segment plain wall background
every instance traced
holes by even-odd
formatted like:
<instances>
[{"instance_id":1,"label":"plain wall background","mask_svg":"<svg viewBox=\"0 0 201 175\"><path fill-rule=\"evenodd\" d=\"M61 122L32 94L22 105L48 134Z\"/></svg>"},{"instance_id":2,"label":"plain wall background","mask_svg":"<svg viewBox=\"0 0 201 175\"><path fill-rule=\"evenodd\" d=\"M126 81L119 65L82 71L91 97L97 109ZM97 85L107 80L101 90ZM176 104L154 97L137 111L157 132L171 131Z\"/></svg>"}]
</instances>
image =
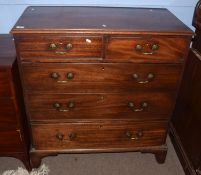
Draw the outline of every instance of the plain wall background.
<instances>
[{"instance_id":1,"label":"plain wall background","mask_svg":"<svg viewBox=\"0 0 201 175\"><path fill-rule=\"evenodd\" d=\"M176 16L187 25L193 29L191 25L195 6L197 2L197 0L75 0L71 1L67 0L0 0L0 33L9 33L12 27L23 12L26 7L32 5L51 5L56 6L54 5L63 6L102 6L123 7L142 7L161 8L166 8L168 9Z\"/></svg>"}]
</instances>

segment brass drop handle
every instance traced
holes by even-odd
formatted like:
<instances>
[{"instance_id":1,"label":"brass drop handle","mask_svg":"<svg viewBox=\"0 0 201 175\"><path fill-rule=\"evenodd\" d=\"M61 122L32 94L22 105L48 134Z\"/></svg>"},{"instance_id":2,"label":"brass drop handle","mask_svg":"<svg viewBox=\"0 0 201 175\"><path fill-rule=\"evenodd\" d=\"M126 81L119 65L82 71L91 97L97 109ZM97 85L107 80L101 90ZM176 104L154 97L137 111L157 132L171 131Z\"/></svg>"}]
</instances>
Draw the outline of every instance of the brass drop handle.
<instances>
[{"instance_id":1,"label":"brass drop handle","mask_svg":"<svg viewBox=\"0 0 201 175\"><path fill-rule=\"evenodd\" d=\"M60 108L63 106L61 104L56 102L56 103L53 104L53 106L57 111L62 112L68 112L70 110L68 109L64 109Z\"/></svg>"},{"instance_id":2,"label":"brass drop handle","mask_svg":"<svg viewBox=\"0 0 201 175\"><path fill-rule=\"evenodd\" d=\"M73 132L68 135L70 141L72 141L76 139L77 135L77 134Z\"/></svg>"},{"instance_id":3,"label":"brass drop handle","mask_svg":"<svg viewBox=\"0 0 201 175\"><path fill-rule=\"evenodd\" d=\"M128 105L129 109L130 108L135 112L139 112L143 111L148 107L148 103L147 102L143 102L141 103L141 107L139 108L135 108L135 106L134 102L129 102Z\"/></svg>"},{"instance_id":4,"label":"brass drop handle","mask_svg":"<svg viewBox=\"0 0 201 175\"><path fill-rule=\"evenodd\" d=\"M69 50L73 48L73 45L71 43L67 43L69 44L66 44L66 49Z\"/></svg>"},{"instance_id":5,"label":"brass drop handle","mask_svg":"<svg viewBox=\"0 0 201 175\"><path fill-rule=\"evenodd\" d=\"M51 43L49 46L49 48L53 50L57 49L57 45L55 43Z\"/></svg>"},{"instance_id":6,"label":"brass drop handle","mask_svg":"<svg viewBox=\"0 0 201 175\"><path fill-rule=\"evenodd\" d=\"M67 106L69 107L66 109L62 109L62 105L61 104L57 102L53 104L53 107L60 112L67 112L71 109L75 107L75 102L71 101L70 101Z\"/></svg>"},{"instance_id":7,"label":"brass drop handle","mask_svg":"<svg viewBox=\"0 0 201 175\"><path fill-rule=\"evenodd\" d=\"M69 44L66 44L65 49L68 51L72 48L73 48L73 45L71 43L67 43ZM55 53L62 55L65 55L67 52L65 51L56 51Z\"/></svg>"},{"instance_id":8,"label":"brass drop handle","mask_svg":"<svg viewBox=\"0 0 201 175\"><path fill-rule=\"evenodd\" d=\"M68 72L66 75L66 77L68 80L72 80L74 78L74 74L72 72Z\"/></svg>"},{"instance_id":9,"label":"brass drop handle","mask_svg":"<svg viewBox=\"0 0 201 175\"><path fill-rule=\"evenodd\" d=\"M65 80L59 80L60 76L60 74L56 72L52 72L50 75L50 77L54 80L58 80L55 82L60 83L66 83L69 81ZM66 77L68 80L72 80L74 78L74 74L72 72L68 72L66 75Z\"/></svg>"},{"instance_id":10,"label":"brass drop handle","mask_svg":"<svg viewBox=\"0 0 201 175\"><path fill-rule=\"evenodd\" d=\"M132 78L140 84L145 84L150 82L154 80L153 79L155 78L155 75L152 73L148 73L146 79L147 80L140 80L140 76L138 74L134 73L133 75L132 73Z\"/></svg>"},{"instance_id":11,"label":"brass drop handle","mask_svg":"<svg viewBox=\"0 0 201 175\"><path fill-rule=\"evenodd\" d=\"M141 130L137 131L134 135L131 131L126 131L125 135L127 135L125 136L132 140L137 140L143 137L144 133L143 135L143 130Z\"/></svg>"},{"instance_id":12,"label":"brass drop handle","mask_svg":"<svg viewBox=\"0 0 201 175\"><path fill-rule=\"evenodd\" d=\"M155 53L153 52L159 49L159 45L157 44L152 44L146 43L148 44L138 44L135 46L135 50L140 52L144 55L151 55ZM145 48L146 47L147 47L151 49L151 52L144 52Z\"/></svg>"},{"instance_id":13,"label":"brass drop handle","mask_svg":"<svg viewBox=\"0 0 201 175\"><path fill-rule=\"evenodd\" d=\"M54 80L58 80L55 82L60 83L66 83L68 81L65 81L59 80L60 76L60 74L56 72L52 72L50 75L50 77Z\"/></svg>"},{"instance_id":14,"label":"brass drop handle","mask_svg":"<svg viewBox=\"0 0 201 175\"><path fill-rule=\"evenodd\" d=\"M56 134L56 138L61 141L64 139L64 134L63 134L59 132L59 133Z\"/></svg>"},{"instance_id":15,"label":"brass drop handle","mask_svg":"<svg viewBox=\"0 0 201 175\"><path fill-rule=\"evenodd\" d=\"M55 51L56 55L57 54L63 55L67 53L66 51L60 51L56 50L58 47L58 45L54 43L50 43L49 46L50 49ZM70 43L69 43L65 45L65 47L67 51L71 49L72 47L73 49L73 45Z\"/></svg>"}]
</instances>

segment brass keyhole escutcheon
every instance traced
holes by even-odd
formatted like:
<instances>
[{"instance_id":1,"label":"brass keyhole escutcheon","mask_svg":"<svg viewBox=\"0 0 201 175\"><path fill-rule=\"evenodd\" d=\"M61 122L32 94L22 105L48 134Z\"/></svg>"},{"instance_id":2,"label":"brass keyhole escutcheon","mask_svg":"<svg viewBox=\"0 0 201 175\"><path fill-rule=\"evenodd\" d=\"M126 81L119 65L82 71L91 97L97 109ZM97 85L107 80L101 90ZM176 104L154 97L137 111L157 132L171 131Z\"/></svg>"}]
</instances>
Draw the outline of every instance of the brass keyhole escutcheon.
<instances>
[{"instance_id":1,"label":"brass keyhole escutcheon","mask_svg":"<svg viewBox=\"0 0 201 175\"><path fill-rule=\"evenodd\" d=\"M105 98L103 95L99 96L97 99L97 103L101 103L104 102Z\"/></svg>"}]
</instances>

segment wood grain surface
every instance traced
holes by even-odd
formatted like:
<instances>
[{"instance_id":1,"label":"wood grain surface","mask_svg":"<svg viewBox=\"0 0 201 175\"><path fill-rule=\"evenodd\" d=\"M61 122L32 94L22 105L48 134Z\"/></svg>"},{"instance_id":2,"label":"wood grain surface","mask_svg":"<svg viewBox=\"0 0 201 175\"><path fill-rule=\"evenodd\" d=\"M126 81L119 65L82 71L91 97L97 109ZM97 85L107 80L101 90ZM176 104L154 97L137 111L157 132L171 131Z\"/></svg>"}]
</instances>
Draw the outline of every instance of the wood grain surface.
<instances>
[{"instance_id":1,"label":"wood grain surface","mask_svg":"<svg viewBox=\"0 0 201 175\"><path fill-rule=\"evenodd\" d=\"M89 120L114 119L112 120L123 119L128 119L144 121L150 121L155 119L162 120L167 120L171 112L174 103L175 93L143 92L141 93L125 94L47 94L33 94L27 95L27 108L29 112L29 116L31 121L43 121L54 120L54 122L61 122L62 119L64 122L69 119L76 121L82 120L84 119ZM61 107L57 108L54 107L55 103L59 103ZM143 107L143 103L147 103L148 107ZM129 107L129 103L133 103L133 107Z\"/></svg>"},{"instance_id":2,"label":"wood grain surface","mask_svg":"<svg viewBox=\"0 0 201 175\"><path fill-rule=\"evenodd\" d=\"M177 88L178 82L180 78L180 74L182 70L182 66L175 64L168 64L164 65L160 64L118 64L100 64L96 63L92 64L87 63L85 64L79 63L77 64L51 63L45 64L47 63L31 64L27 63L22 65L23 76L24 82L24 87L26 91L40 91L44 93L74 93L72 92L81 93L97 93L97 92L101 93L108 92L112 93L119 92L132 92L139 91L145 89L149 89L153 91L158 90L171 90ZM138 83L141 82L145 82L149 79L147 77L150 72L155 76L149 82L145 83ZM52 73L56 73L60 76L58 79L51 78ZM72 72L74 77L70 80L67 79L67 74ZM137 74L139 77L137 80L133 78L133 74Z\"/></svg>"},{"instance_id":3,"label":"wood grain surface","mask_svg":"<svg viewBox=\"0 0 201 175\"><path fill-rule=\"evenodd\" d=\"M164 163L167 152L165 144L168 122L173 109L192 35L192 31L166 9L130 8L77 7L28 7L12 30L15 40L27 114L32 136L31 162L34 167L38 167L43 157L49 155L54 155L58 153L97 151L104 151L109 152L138 150L136 151L154 153L158 163ZM66 51L66 45L70 43L72 47ZM54 49L50 50L50 46L53 42Z\"/></svg>"},{"instance_id":4,"label":"wood grain surface","mask_svg":"<svg viewBox=\"0 0 201 175\"><path fill-rule=\"evenodd\" d=\"M181 62L184 58L185 54L184 50L188 49L188 45L189 41L188 38L174 37L165 37L145 36L137 36L135 37L112 37L109 39L106 54L106 59L110 59L112 61L116 61L123 62L127 61L132 62L147 62L145 63L151 62L155 63L164 62ZM142 50L136 50L136 45L140 45L142 48ZM158 49L154 50L152 49L153 45L157 45Z\"/></svg>"},{"instance_id":5,"label":"wood grain surface","mask_svg":"<svg viewBox=\"0 0 201 175\"><path fill-rule=\"evenodd\" d=\"M111 148L129 148L141 146L141 147L150 146L156 146L160 145L164 143L164 137L166 132L167 122L139 123L134 123L130 122L124 124L123 122L115 124L114 121L112 124L108 123L104 124L104 123L81 124L77 123L63 124L46 124L32 125L33 141L34 148L39 150L70 149L74 149ZM56 135L60 133L64 135L62 140L57 139ZM127 136L126 132L131 132L133 139L131 139ZM75 134L74 138L69 138L70 134ZM143 132L141 136L137 136L139 132ZM133 138L136 137L136 139Z\"/></svg>"},{"instance_id":6,"label":"wood grain surface","mask_svg":"<svg viewBox=\"0 0 201 175\"><path fill-rule=\"evenodd\" d=\"M102 7L53 7L29 7L25 10L24 14L18 21L12 30L12 33L53 33L72 32L76 32L80 33L93 31L93 33L99 32L102 33L112 33L127 32L128 34L141 33L147 33L149 32L161 34L166 33L170 33L178 35L191 35L192 33L187 26L186 26L172 14L166 9L160 9L138 8L116 8L108 7L110 8Z\"/></svg>"}]
</instances>

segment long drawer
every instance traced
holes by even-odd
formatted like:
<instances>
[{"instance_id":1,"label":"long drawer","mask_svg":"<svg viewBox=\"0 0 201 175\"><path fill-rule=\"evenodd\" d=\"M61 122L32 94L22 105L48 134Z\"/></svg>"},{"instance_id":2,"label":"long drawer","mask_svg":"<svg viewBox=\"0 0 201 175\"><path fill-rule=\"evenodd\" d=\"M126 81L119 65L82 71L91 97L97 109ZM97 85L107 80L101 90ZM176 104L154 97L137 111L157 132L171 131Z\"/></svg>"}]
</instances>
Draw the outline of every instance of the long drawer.
<instances>
[{"instance_id":1,"label":"long drawer","mask_svg":"<svg viewBox=\"0 0 201 175\"><path fill-rule=\"evenodd\" d=\"M126 94L47 94L27 94L27 108L29 112L30 119L33 121L48 120L58 120L58 121L70 119L72 120L85 119L91 120L92 119L123 119L144 120L163 119L167 120L170 116L170 112L172 109L175 96L175 93L161 93L157 92L153 93L145 92L140 93Z\"/></svg>"},{"instance_id":2,"label":"long drawer","mask_svg":"<svg viewBox=\"0 0 201 175\"><path fill-rule=\"evenodd\" d=\"M23 73L24 85L27 91L42 91L46 93L55 93L60 92L64 93L77 92L83 93L104 92L126 92L146 89L159 90L157 89L171 90L175 89L179 83L181 70L182 70L182 65L169 64L165 65L161 64L114 64L110 63L102 64L85 64L79 63L75 64L55 63L56 64L48 63L35 64L29 63L23 63L22 66Z\"/></svg>"},{"instance_id":3,"label":"long drawer","mask_svg":"<svg viewBox=\"0 0 201 175\"><path fill-rule=\"evenodd\" d=\"M32 129L33 143L33 147L38 150L51 150L58 149L56 150L75 149L80 149L84 150L91 149L117 148L130 148L137 147L154 146L158 146L164 144L165 140L164 140L166 133L167 126L167 122L150 122L142 123L126 122L120 121L122 122L110 123L74 123L52 124L32 124L31 129Z\"/></svg>"}]
</instances>

